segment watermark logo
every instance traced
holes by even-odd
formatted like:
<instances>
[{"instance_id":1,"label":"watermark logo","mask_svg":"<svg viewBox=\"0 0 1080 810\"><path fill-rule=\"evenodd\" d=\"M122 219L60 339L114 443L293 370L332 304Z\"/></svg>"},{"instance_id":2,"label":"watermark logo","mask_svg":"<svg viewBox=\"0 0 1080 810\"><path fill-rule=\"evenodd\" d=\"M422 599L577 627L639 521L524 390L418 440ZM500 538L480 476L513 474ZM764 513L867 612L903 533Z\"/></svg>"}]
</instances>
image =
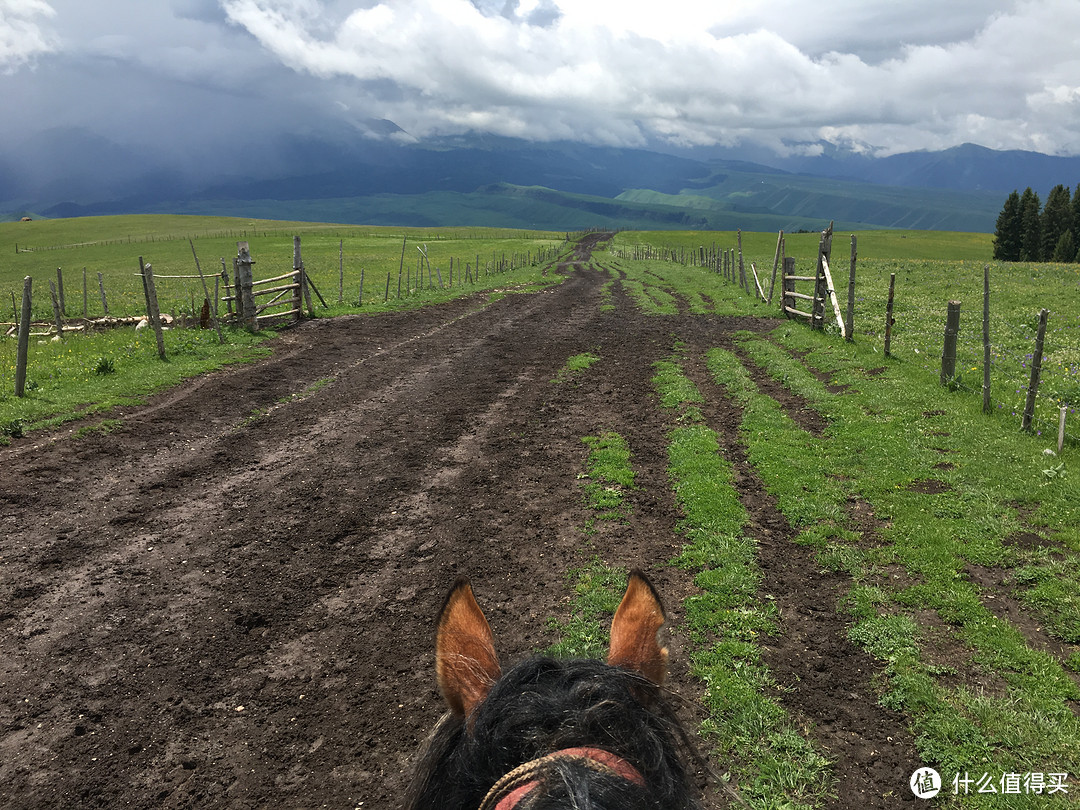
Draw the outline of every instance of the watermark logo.
<instances>
[{"instance_id":1,"label":"watermark logo","mask_svg":"<svg viewBox=\"0 0 1080 810\"><path fill-rule=\"evenodd\" d=\"M1036 773L1005 773L996 776L988 773L977 774L965 772L957 774L951 781L952 795L990 794L1039 795L1068 794L1070 785L1069 774L1062 772ZM918 799L929 799L939 794L944 786L939 772L924 766L915 771L910 778L911 790Z\"/></svg>"},{"instance_id":2,"label":"watermark logo","mask_svg":"<svg viewBox=\"0 0 1080 810\"><path fill-rule=\"evenodd\" d=\"M910 785L913 792L916 797L922 799L927 799L932 798L940 792L942 785L941 777L937 771L928 767L924 767L915 771L912 775L910 781Z\"/></svg>"}]
</instances>

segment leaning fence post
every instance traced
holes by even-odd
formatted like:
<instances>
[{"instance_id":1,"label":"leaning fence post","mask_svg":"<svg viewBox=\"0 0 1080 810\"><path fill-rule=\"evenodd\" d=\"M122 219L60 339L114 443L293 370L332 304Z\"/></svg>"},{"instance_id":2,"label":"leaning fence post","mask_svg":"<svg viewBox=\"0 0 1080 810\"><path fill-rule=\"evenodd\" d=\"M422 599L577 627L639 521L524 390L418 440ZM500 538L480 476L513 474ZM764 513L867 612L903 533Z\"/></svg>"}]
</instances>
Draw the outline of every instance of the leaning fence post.
<instances>
[{"instance_id":1,"label":"leaning fence post","mask_svg":"<svg viewBox=\"0 0 1080 810\"><path fill-rule=\"evenodd\" d=\"M24 397L27 366L31 313L31 302L32 279L27 275L24 279L24 286L18 330L17 359L15 381L15 397Z\"/></svg>"},{"instance_id":2,"label":"leaning fence post","mask_svg":"<svg viewBox=\"0 0 1080 810\"><path fill-rule=\"evenodd\" d=\"M140 271L144 281L147 303L148 319L155 333L159 357L165 361L166 356L163 338L160 315L153 276L152 265L144 264L143 257L139 256Z\"/></svg>"},{"instance_id":3,"label":"leaning fence post","mask_svg":"<svg viewBox=\"0 0 1080 810\"><path fill-rule=\"evenodd\" d=\"M991 363L990 324L990 294L989 265L984 265L984 292L983 325L982 331L984 368L983 373L983 412L988 414L992 412L990 371Z\"/></svg>"},{"instance_id":4,"label":"leaning fence post","mask_svg":"<svg viewBox=\"0 0 1080 810\"><path fill-rule=\"evenodd\" d=\"M192 240L189 237L189 244L191 247L196 266L202 285L207 305L209 305L210 296L205 278ZM211 313L214 326L218 336L220 344L224 344L225 340L220 325L217 315L216 299L215 305Z\"/></svg>"},{"instance_id":5,"label":"leaning fence post","mask_svg":"<svg viewBox=\"0 0 1080 810\"><path fill-rule=\"evenodd\" d=\"M889 289L886 308L886 318L884 348L884 355L887 357L891 356L891 340L892 328L894 321L893 313L894 307L895 273L891 273L890 278Z\"/></svg>"},{"instance_id":6,"label":"leaning fence post","mask_svg":"<svg viewBox=\"0 0 1080 810\"><path fill-rule=\"evenodd\" d=\"M779 265L781 256L781 247L783 240L784 234L783 230L779 230L775 253L767 304L771 305Z\"/></svg>"},{"instance_id":7,"label":"leaning fence post","mask_svg":"<svg viewBox=\"0 0 1080 810\"><path fill-rule=\"evenodd\" d=\"M1040 311L1040 319L1036 338L1035 349L1032 360L1030 380L1022 421L1022 431L1031 432L1036 396L1040 380L1045 334L1049 312L1046 308Z\"/></svg>"},{"instance_id":8,"label":"leaning fence post","mask_svg":"<svg viewBox=\"0 0 1080 810\"><path fill-rule=\"evenodd\" d=\"M1062 451L1064 446L1066 419L1066 416L1068 408L1066 405L1061 405L1059 411L1059 424L1057 448L1059 455Z\"/></svg>"},{"instance_id":9,"label":"leaning fence post","mask_svg":"<svg viewBox=\"0 0 1080 810\"><path fill-rule=\"evenodd\" d=\"M956 351L957 337L959 329L961 303L957 301L949 301L947 309L947 314L944 337L944 344L941 363L940 381L941 385L949 385L955 377Z\"/></svg>"}]
</instances>

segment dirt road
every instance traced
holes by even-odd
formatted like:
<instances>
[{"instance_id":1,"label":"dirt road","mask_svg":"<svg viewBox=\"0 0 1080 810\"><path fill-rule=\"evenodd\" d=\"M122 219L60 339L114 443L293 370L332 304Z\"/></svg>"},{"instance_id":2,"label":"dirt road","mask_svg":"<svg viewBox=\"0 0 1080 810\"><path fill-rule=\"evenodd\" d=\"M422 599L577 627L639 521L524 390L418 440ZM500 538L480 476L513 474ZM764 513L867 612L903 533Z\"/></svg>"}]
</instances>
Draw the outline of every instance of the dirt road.
<instances>
[{"instance_id":1,"label":"dirt road","mask_svg":"<svg viewBox=\"0 0 1080 810\"><path fill-rule=\"evenodd\" d=\"M539 293L466 299L416 312L309 322L281 336L272 359L199 378L142 406L114 414L123 426L108 435L29 437L0 452L0 807L289 807L396 807L414 751L442 712L432 673L432 621L453 578L468 574L491 621L503 660L515 660L556 640L545 619L565 613L566 569L579 563L586 513L578 480L586 450L580 438L608 428L622 433L632 448L639 481L629 525L598 534L597 549L608 563L650 569L673 617L674 689L694 697L678 631L679 603L692 590L691 574L663 566L681 546L667 473L664 420L649 383L653 361L669 356L677 339L695 356L737 328L763 329L763 321L641 316L614 284L611 311L600 310L601 288L614 275L592 264L587 242L564 283ZM779 553L764 561L767 581L799 616L786 639L777 639L770 664L799 687L794 709L819 724L813 704L827 714L838 774L847 784L841 806L878 807L869 795L880 780L907 780L910 740L884 741L898 722L872 705L870 661L845 641L842 624L832 609L794 610L806 601L834 597L838 582L794 580L790 571L806 562ZM743 462L739 483L766 551L786 542L786 527ZM573 384L551 383L568 356L589 350L603 359ZM733 408L715 407L706 415L737 455ZM828 653L807 657L813 641L823 642Z\"/></svg>"}]
</instances>

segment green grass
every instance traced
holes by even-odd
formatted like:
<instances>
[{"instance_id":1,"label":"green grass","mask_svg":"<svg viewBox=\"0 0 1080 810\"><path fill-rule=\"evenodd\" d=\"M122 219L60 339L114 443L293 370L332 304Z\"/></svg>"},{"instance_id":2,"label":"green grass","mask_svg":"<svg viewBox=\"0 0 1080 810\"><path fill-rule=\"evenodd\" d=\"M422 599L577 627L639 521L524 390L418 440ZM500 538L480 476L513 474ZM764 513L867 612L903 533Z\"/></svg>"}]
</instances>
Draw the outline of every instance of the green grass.
<instances>
[{"instance_id":1,"label":"green grass","mask_svg":"<svg viewBox=\"0 0 1080 810\"><path fill-rule=\"evenodd\" d=\"M104 279L109 315L143 315L145 308L141 279L137 276L139 256L153 265L161 311L183 315L198 311L204 298L201 280L162 278L169 275L195 275L192 242L211 286L224 256L231 277L237 239L250 242L257 278L269 278L292 269L294 235L301 235L304 266L329 307L315 301L315 315L322 316L413 308L472 294L487 302L518 291L534 290L562 280L549 269L563 245L563 234L467 228L391 229L362 226L157 215L0 223L0 251L9 258L0 267L0 300L21 307L24 275L33 278L32 317L37 321L52 321L49 281L56 283L59 266L66 293L66 317L82 316L84 267L87 285L86 310L90 318L105 314L98 291L98 272ZM153 337L126 327L88 334L70 334L59 344L33 338L29 352L27 397L13 397L17 341L0 336L0 437L9 438L121 404L130 403L203 371L266 353L252 348L273 333L255 337L226 328L227 345L218 346L216 333L177 329L166 333L167 364L158 362ZM344 266L344 299L338 303L339 271ZM421 267L419 246L426 250L428 259ZM361 306L360 278L365 281Z\"/></svg>"},{"instance_id":2,"label":"green grass","mask_svg":"<svg viewBox=\"0 0 1080 810\"><path fill-rule=\"evenodd\" d=\"M669 430L669 470L678 503L685 517L678 528L687 541L676 564L693 571L700 593L685 601L686 620L695 648L692 657L694 673L705 683L705 703L711 715L701 728L718 761L725 762L738 780L741 795L755 807L816 807L833 788L827 760L803 734L773 696L778 688L761 659L759 637L775 632L779 616L774 602L757 598L761 574L756 562L756 543L744 533L747 516L734 487L731 465L720 454L716 433L701 423L695 403L705 400L674 360L657 363L653 383L663 408L681 411L674 421L686 423Z\"/></svg>"},{"instance_id":3,"label":"green grass","mask_svg":"<svg viewBox=\"0 0 1080 810\"><path fill-rule=\"evenodd\" d=\"M546 654L558 658L587 658L603 660L607 658L610 636L610 623L626 588L628 571L607 566L596 554L581 565L567 569L566 576L571 592L568 618L564 622L554 618L549 619L548 627L558 633L561 639L547 649Z\"/></svg>"},{"instance_id":4,"label":"green grass","mask_svg":"<svg viewBox=\"0 0 1080 810\"><path fill-rule=\"evenodd\" d=\"M586 462L585 485L584 490L588 505L598 512L599 519L625 519L628 507L625 503L626 492L633 489L635 475L630 463L630 449L625 439L617 433L608 431L596 436L584 437L582 441L590 448Z\"/></svg>"},{"instance_id":5,"label":"green grass","mask_svg":"<svg viewBox=\"0 0 1080 810\"><path fill-rule=\"evenodd\" d=\"M735 355L717 348L708 354L711 374L745 407L741 431L750 458L791 524L801 531L798 541L815 547L823 564L849 573L854 585L845 603L852 617L851 637L884 663L882 702L909 715L921 757L951 779L952 773L1080 771L1080 723L1064 702L1080 698L1080 689L1066 676L1062 662L1030 646L1018 630L989 611L964 567L968 563L1015 568L1009 581L1053 633L1065 639L1076 625L1078 525L1077 487L1066 479L1046 480L1038 440L1004 430L1000 422L983 416L968 398L946 394L912 367L893 366L883 375L864 374L873 352L785 324L773 336L786 349L809 354L806 361L854 389L835 396L797 360L774 343L745 333L743 349L770 374L805 396L832 421L825 437L812 438L785 416L773 400L760 394ZM976 692L949 680L950 668L936 665L937 651L917 611L933 610L954 636L950 643L967 656L965 667L996 684L1000 694ZM1038 528L1072 550L1062 562L1045 553L1020 551L1004 544L1007 536L1021 528L1020 509L1031 509ZM845 505L851 497L867 501L880 523L881 546L864 546L849 529ZM1035 807L1031 799L1004 797L955 800L964 806ZM912 485L931 478L946 481L948 490L928 495ZM1051 583L1051 594L1032 596L1034 582ZM896 570L904 571L900 586L892 586ZM943 455L957 466L940 469Z\"/></svg>"},{"instance_id":6,"label":"green grass","mask_svg":"<svg viewBox=\"0 0 1080 810\"><path fill-rule=\"evenodd\" d=\"M594 552L583 564L569 568L566 575L572 591L567 620L549 619L549 627L558 633L560 640L547 650L548 654L556 657L605 659L608 651L610 622L626 588L628 572L625 568L607 566ZM583 437L582 442L589 448L585 462L585 471L578 476L584 483L583 491L586 503L598 519L625 522L630 514L624 500L626 492L634 487L635 473L631 464L631 451L625 439L614 431L603 431L599 435Z\"/></svg>"},{"instance_id":7,"label":"green grass","mask_svg":"<svg viewBox=\"0 0 1080 810\"><path fill-rule=\"evenodd\" d=\"M113 329L93 335L70 334L61 341L33 340L30 349L25 397L14 397L13 384L15 359L14 340L0 341L0 378L5 382L0 398L0 440L41 428L53 427L66 421L106 410L115 406L142 403L149 394L169 388L184 379L232 363L249 361L269 354L267 341L274 333L250 334L242 330L229 331L227 343L221 345L213 330L169 330L164 333L167 361L163 363L158 356L155 338L151 330Z\"/></svg>"},{"instance_id":8,"label":"green grass","mask_svg":"<svg viewBox=\"0 0 1080 810\"><path fill-rule=\"evenodd\" d=\"M88 276L87 314L92 318L104 314L98 291L98 272L103 274L110 315L142 315L144 308L141 280L137 277L139 256L153 265L161 311L190 314L193 295L198 308L204 298L201 282L197 279L168 279L161 276L196 275L191 239L212 292L214 275L221 272L224 257L230 277L238 240L248 241L255 263L255 279L280 275L293 269L293 236L300 235L305 269L331 308L325 314L397 308L439 299L438 276L441 272L444 294L451 281L450 264L453 259L453 284L458 294L538 281L548 260L535 264L525 278L496 270L512 260L520 268L541 255L548 257L563 244L565 234L485 228L396 228L171 215L138 215L36 221L29 223L0 223L0 254L8 257L0 268L0 294L10 305L10 292L21 300L23 276L34 278L33 318L40 320L52 319L48 282L57 282L57 267L62 268L68 317L83 314L83 268ZM421 260L421 247L426 247L431 274ZM344 267L344 287L339 305L339 279ZM472 282L461 290L467 265ZM398 294L399 269L402 277L400 298ZM359 306L363 273L363 305Z\"/></svg>"},{"instance_id":9,"label":"green grass","mask_svg":"<svg viewBox=\"0 0 1080 810\"><path fill-rule=\"evenodd\" d=\"M586 352L569 357L566 363L551 382L563 383L571 380L581 372L585 371L594 364L600 361L600 357L594 354Z\"/></svg>"},{"instance_id":10,"label":"green grass","mask_svg":"<svg viewBox=\"0 0 1080 810\"><path fill-rule=\"evenodd\" d=\"M994 411L1018 427L1027 395L1039 312L1043 307L1051 310L1034 421L1036 432L1056 434L1060 406L1068 407L1067 432L1074 440L1080 438L1076 425L1080 395L1080 265L993 263L991 235L920 231L869 231L857 233L858 253L854 316L855 339L874 347L880 357L871 363L883 365L884 329L890 274L897 274L891 362L916 364L931 379L939 378L946 310L950 300L961 301L961 327L958 338L956 387L981 398L983 353L982 344L983 267L989 263L991 279L991 388ZM631 269L630 291L644 311L655 314L675 313L680 298L691 312L779 316L779 289L771 309L709 271L675 262L621 262L619 266ZM733 232L625 232L618 233L611 249L617 255L644 244L693 256L701 247L731 248L737 241ZM770 273L776 248L776 233L742 233L744 261ZM786 235L786 255L795 257L799 274L812 274L819 237L816 233ZM836 233L833 244L833 274L842 308L846 308L848 270L850 263L850 233ZM650 302L659 294L670 299L662 307ZM834 323L826 329L836 334Z\"/></svg>"}]
</instances>

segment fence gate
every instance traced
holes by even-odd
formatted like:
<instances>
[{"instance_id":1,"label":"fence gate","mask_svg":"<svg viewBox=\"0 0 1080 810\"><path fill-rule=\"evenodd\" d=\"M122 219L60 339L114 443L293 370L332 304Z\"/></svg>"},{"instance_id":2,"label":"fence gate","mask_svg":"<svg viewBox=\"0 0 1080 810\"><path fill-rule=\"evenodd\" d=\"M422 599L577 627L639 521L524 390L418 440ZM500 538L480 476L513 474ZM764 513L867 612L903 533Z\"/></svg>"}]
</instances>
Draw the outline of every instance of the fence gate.
<instances>
[{"instance_id":1,"label":"fence gate","mask_svg":"<svg viewBox=\"0 0 1080 810\"><path fill-rule=\"evenodd\" d=\"M252 267L256 262L251 257L248 241L237 242L238 256L233 260L235 283L231 285L223 269L226 296L222 299L227 302L231 311L235 304L235 317L238 322L255 330L268 326L299 320L302 314L302 298L304 275L302 263L296 262L291 272L270 278L254 281ZM273 296L263 302L256 300L267 296Z\"/></svg>"},{"instance_id":2,"label":"fence gate","mask_svg":"<svg viewBox=\"0 0 1080 810\"><path fill-rule=\"evenodd\" d=\"M781 307L786 316L807 319L812 329L824 329L827 305L831 307L842 336L847 337L847 329L840 310L830 267L833 227L831 223L829 228L822 232L817 258L815 276L800 276L795 274L795 260L791 257L785 257L783 262ZM796 292L796 282L813 282L813 294ZM799 307L801 301L804 308Z\"/></svg>"}]
</instances>

